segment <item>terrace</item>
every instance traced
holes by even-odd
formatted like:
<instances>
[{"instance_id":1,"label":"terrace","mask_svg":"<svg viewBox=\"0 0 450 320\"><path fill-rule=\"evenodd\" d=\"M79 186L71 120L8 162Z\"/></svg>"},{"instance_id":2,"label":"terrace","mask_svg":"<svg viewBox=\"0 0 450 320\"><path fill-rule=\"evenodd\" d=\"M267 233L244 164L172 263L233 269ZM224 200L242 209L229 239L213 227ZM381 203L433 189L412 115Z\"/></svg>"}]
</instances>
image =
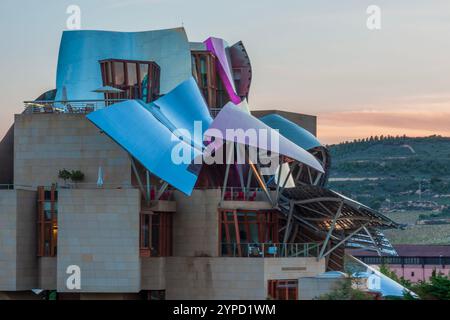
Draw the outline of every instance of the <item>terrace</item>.
<instances>
[{"instance_id":1,"label":"terrace","mask_svg":"<svg viewBox=\"0 0 450 320\"><path fill-rule=\"evenodd\" d=\"M95 111L103 109L114 104L126 101L128 99L102 99L98 100L80 100L60 101L46 100L24 101L24 114L60 114L62 113L67 114L88 114ZM212 119L216 117L222 109L220 108L209 108Z\"/></svg>"},{"instance_id":2,"label":"terrace","mask_svg":"<svg viewBox=\"0 0 450 320\"><path fill-rule=\"evenodd\" d=\"M60 101L46 101L42 100L34 101L25 101L24 103L25 109L24 114L49 114L58 113L81 114L87 114L99 110L116 103L126 101L123 99L109 99L107 100L82 100Z\"/></svg>"}]
</instances>

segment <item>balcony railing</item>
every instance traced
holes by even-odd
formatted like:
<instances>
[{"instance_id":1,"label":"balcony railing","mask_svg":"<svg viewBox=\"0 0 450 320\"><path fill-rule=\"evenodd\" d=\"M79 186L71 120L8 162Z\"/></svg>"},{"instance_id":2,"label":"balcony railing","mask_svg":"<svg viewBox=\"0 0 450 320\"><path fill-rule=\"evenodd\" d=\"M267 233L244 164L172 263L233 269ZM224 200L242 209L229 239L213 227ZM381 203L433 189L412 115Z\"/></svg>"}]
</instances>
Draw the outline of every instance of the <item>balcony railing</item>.
<instances>
[{"instance_id":1,"label":"balcony railing","mask_svg":"<svg viewBox=\"0 0 450 320\"><path fill-rule=\"evenodd\" d=\"M87 183L83 182L79 183L75 183L71 182L72 183L63 183L58 185L58 188L65 189L136 189L136 187L130 184L119 184L121 183L113 184L105 184L99 185L96 183Z\"/></svg>"},{"instance_id":2,"label":"balcony railing","mask_svg":"<svg viewBox=\"0 0 450 320\"><path fill-rule=\"evenodd\" d=\"M87 114L125 100L121 99L111 99L107 100L82 100L60 101L24 101L26 115L27 114L47 114L60 113L83 114Z\"/></svg>"},{"instance_id":3,"label":"balcony railing","mask_svg":"<svg viewBox=\"0 0 450 320\"><path fill-rule=\"evenodd\" d=\"M321 243L244 243L238 244L236 243L221 243L221 256L240 257L255 257L270 258L293 257L318 257Z\"/></svg>"},{"instance_id":4,"label":"balcony railing","mask_svg":"<svg viewBox=\"0 0 450 320\"><path fill-rule=\"evenodd\" d=\"M377 256L354 256L367 264L378 265L386 264L395 265L450 265L450 257L422 257L418 256L416 257L412 256L410 257L406 256L404 257L394 256L385 256L381 257Z\"/></svg>"},{"instance_id":5,"label":"balcony railing","mask_svg":"<svg viewBox=\"0 0 450 320\"><path fill-rule=\"evenodd\" d=\"M226 187L225 190L223 201L265 201L266 199L261 189L259 188L251 188L231 187Z\"/></svg>"},{"instance_id":6,"label":"balcony railing","mask_svg":"<svg viewBox=\"0 0 450 320\"><path fill-rule=\"evenodd\" d=\"M32 186L26 185L7 184L6 184L0 184L0 190L13 190L17 189L28 190L35 190Z\"/></svg>"}]
</instances>

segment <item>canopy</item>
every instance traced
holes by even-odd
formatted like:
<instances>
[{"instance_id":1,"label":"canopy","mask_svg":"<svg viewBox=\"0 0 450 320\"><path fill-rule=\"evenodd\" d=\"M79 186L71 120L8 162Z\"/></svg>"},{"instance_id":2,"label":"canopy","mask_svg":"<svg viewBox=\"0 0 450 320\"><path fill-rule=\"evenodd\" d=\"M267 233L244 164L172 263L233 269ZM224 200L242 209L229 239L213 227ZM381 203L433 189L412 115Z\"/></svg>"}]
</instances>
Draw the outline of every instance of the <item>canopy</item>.
<instances>
[{"instance_id":1,"label":"canopy","mask_svg":"<svg viewBox=\"0 0 450 320\"><path fill-rule=\"evenodd\" d=\"M267 141L260 141L259 137L256 142L244 137L244 143L249 146L262 149L280 154L289 157L305 164L320 172L324 172L322 167L315 157L299 146L289 140L275 130L271 128L247 112L243 111L234 104L230 102L223 108L214 120L210 128L215 130L208 130L204 135L217 138L232 142L238 142L234 138L227 134L227 130L243 130L244 132L248 130L256 130L257 134L262 130L265 130L267 134ZM274 150L273 145L277 145L279 150ZM221 133L222 136L217 135L217 131ZM272 139L279 140L277 144Z\"/></svg>"},{"instance_id":2,"label":"canopy","mask_svg":"<svg viewBox=\"0 0 450 320\"><path fill-rule=\"evenodd\" d=\"M128 100L97 111L89 114L87 118L124 149L135 158L148 170L176 188L188 195L190 195L198 178L196 173L190 170L190 165L199 152L178 138L162 123L150 113L143 104L135 100ZM189 150L189 156L190 163L184 163L178 164L174 163L172 156L172 152L176 147L182 145L184 150Z\"/></svg>"},{"instance_id":3,"label":"canopy","mask_svg":"<svg viewBox=\"0 0 450 320\"><path fill-rule=\"evenodd\" d=\"M322 145L318 139L312 134L308 131L291 121L277 114L269 114L260 118L261 121L272 128L279 130L281 134L299 146L307 150L310 150L317 147L321 147Z\"/></svg>"}]
</instances>

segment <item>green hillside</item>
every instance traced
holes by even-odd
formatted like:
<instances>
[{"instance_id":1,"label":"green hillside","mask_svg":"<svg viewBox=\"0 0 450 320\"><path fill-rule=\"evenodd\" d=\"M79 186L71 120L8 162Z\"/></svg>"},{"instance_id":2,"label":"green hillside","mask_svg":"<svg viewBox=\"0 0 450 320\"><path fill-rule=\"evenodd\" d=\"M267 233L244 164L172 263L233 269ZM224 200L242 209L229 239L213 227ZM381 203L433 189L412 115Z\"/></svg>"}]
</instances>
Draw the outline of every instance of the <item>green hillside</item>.
<instances>
[{"instance_id":1,"label":"green hillside","mask_svg":"<svg viewBox=\"0 0 450 320\"><path fill-rule=\"evenodd\" d=\"M376 209L393 218L400 215L402 222L408 224L408 230L400 232L395 232L390 236L395 243L450 243L450 138L434 136L420 138L400 137L389 137L375 137L329 146L332 157L332 163L329 187ZM430 235L434 227L438 235Z\"/></svg>"}]
</instances>

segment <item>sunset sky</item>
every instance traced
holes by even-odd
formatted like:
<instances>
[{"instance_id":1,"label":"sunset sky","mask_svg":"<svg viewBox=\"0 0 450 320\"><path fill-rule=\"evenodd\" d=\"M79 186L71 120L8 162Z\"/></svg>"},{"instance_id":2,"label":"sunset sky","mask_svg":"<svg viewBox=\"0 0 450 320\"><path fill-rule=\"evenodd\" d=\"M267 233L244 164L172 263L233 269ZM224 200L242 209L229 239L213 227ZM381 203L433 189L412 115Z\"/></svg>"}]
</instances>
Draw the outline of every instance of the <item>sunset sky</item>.
<instances>
[{"instance_id":1,"label":"sunset sky","mask_svg":"<svg viewBox=\"0 0 450 320\"><path fill-rule=\"evenodd\" d=\"M333 143L345 140L382 134L419 136L435 134L450 135L450 1L446 0L382 0L311 0L229 0L225 1L205 0L27 0L2 0L0 4L0 89L0 137L4 134L13 121L13 115L22 111L22 101L35 99L44 91L54 88L59 43L62 31L66 28L66 8L73 3L82 9L82 29L94 29L124 31L139 31L184 26L191 41L202 41L211 35L224 38L231 43L243 40L250 55L254 71L254 78L251 91L250 104L253 109L276 109L318 115L318 135L324 143ZM371 31L366 28L367 7L373 4L381 8L381 30Z\"/></svg>"}]
</instances>

